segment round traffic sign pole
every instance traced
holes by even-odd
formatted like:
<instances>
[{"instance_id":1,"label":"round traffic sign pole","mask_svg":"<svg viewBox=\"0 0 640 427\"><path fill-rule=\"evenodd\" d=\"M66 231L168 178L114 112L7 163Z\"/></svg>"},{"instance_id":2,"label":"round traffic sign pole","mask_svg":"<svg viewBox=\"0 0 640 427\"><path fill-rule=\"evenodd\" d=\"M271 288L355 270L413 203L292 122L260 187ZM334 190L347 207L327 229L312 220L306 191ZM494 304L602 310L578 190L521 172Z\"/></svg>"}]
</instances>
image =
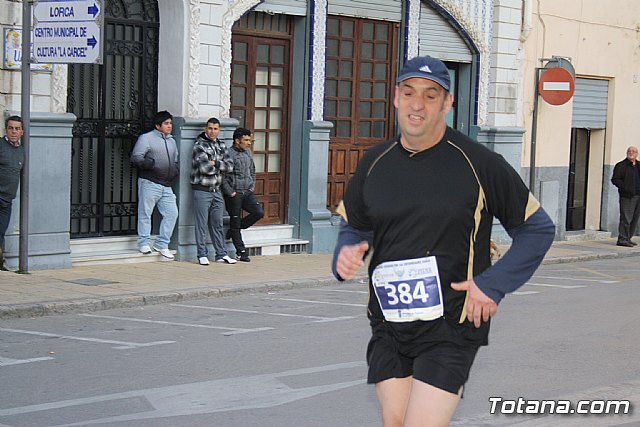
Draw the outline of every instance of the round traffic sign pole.
<instances>
[{"instance_id":1,"label":"round traffic sign pole","mask_svg":"<svg viewBox=\"0 0 640 427\"><path fill-rule=\"evenodd\" d=\"M575 80L571 73L564 68L560 67L555 67L544 70L540 78L538 85L538 92L546 102L552 105L562 105L569 101L573 95L575 90Z\"/></svg>"}]
</instances>

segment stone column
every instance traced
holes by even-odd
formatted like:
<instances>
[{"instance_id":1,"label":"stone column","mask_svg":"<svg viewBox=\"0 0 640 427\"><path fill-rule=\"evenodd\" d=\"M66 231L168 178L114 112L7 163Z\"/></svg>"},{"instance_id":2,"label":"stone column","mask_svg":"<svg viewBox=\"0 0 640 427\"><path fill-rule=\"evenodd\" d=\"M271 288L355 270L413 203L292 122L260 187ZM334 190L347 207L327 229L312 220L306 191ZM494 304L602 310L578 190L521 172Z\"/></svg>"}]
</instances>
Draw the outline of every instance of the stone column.
<instances>
[{"instance_id":1,"label":"stone column","mask_svg":"<svg viewBox=\"0 0 640 427\"><path fill-rule=\"evenodd\" d=\"M67 268L71 267L70 246L70 213L71 157L72 126L76 119L74 114L31 113L30 124L29 160L30 164L28 204L29 215L28 264L30 270L57 268ZM20 192L13 202L12 218L6 236L7 264L9 268L16 269L18 265L19 245Z\"/></svg>"},{"instance_id":2,"label":"stone column","mask_svg":"<svg viewBox=\"0 0 640 427\"><path fill-rule=\"evenodd\" d=\"M338 228L331 225L331 212L326 208L329 140L329 133L333 123L322 121L305 121L303 130L302 161L300 184L300 237L309 241L309 252L314 253L332 252L334 246Z\"/></svg>"}]
</instances>

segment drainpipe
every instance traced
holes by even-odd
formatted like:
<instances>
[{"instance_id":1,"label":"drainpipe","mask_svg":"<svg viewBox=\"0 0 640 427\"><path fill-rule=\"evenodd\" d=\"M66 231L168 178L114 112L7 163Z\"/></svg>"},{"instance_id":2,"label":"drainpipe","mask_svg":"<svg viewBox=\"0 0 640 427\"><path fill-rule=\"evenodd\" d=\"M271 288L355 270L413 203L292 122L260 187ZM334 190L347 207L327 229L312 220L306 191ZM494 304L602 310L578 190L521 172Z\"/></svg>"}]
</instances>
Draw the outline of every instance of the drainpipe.
<instances>
[{"instance_id":1,"label":"drainpipe","mask_svg":"<svg viewBox=\"0 0 640 427\"><path fill-rule=\"evenodd\" d=\"M523 0L522 11L522 17L521 30L520 41L524 43L527 39L530 33L532 28L533 6L533 0Z\"/></svg>"}]
</instances>

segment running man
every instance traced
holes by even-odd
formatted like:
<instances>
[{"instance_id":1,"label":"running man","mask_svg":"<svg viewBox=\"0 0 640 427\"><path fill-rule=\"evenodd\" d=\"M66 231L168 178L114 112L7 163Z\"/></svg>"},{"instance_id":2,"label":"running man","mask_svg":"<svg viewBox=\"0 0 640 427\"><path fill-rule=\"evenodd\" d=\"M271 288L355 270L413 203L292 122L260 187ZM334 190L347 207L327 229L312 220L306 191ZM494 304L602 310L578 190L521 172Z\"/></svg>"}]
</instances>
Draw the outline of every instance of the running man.
<instances>
[{"instance_id":1,"label":"running man","mask_svg":"<svg viewBox=\"0 0 640 427\"><path fill-rule=\"evenodd\" d=\"M425 55L408 61L398 76L394 100L400 132L400 137L370 149L362 159L349 185L339 211L343 217L333 262L333 272L340 281L353 278L370 249L374 249L369 266L369 290L368 315L373 331L367 351L368 383L374 383L381 407L384 426L447 426L453 417L479 346L487 345L490 321L505 294L514 291L529 279L541 262L555 235L555 226L513 168L500 156L446 125L445 118L453 103L448 70L440 60ZM513 240L509 251L492 267L490 259L490 237L494 217L498 218Z\"/></svg>"}]
</instances>

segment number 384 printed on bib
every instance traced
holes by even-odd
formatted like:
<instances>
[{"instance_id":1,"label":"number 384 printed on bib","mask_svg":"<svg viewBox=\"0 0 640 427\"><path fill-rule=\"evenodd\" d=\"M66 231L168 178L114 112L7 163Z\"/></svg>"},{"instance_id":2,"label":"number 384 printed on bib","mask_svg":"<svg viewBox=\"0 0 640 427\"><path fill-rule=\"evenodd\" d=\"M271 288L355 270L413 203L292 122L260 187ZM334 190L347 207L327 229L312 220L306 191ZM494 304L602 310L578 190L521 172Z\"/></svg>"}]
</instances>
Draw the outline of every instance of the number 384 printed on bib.
<instances>
[{"instance_id":1,"label":"number 384 printed on bib","mask_svg":"<svg viewBox=\"0 0 640 427\"><path fill-rule=\"evenodd\" d=\"M419 320L431 320L441 317L444 311L443 307L441 286L438 271L436 257L428 257L406 260L386 262L377 266L373 273L372 277L375 293L386 321L399 322L405 322Z\"/></svg>"}]
</instances>

